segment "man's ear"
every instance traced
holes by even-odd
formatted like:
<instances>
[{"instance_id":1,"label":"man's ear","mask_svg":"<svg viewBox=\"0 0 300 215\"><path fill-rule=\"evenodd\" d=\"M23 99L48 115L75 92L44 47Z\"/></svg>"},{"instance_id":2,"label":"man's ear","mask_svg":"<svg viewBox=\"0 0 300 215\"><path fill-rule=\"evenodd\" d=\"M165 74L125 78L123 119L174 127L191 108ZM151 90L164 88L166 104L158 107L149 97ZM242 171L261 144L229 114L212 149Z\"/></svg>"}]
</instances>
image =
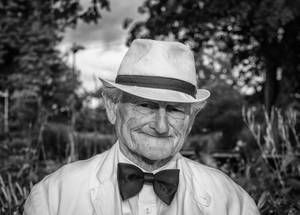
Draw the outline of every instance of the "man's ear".
<instances>
[{"instance_id":1,"label":"man's ear","mask_svg":"<svg viewBox=\"0 0 300 215\"><path fill-rule=\"evenodd\" d=\"M192 115L194 115L193 117L195 118L198 113L205 107L207 102L205 101L203 102L196 103L191 105L193 105L192 110Z\"/></svg>"},{"instance_id":2,"label":"man's ear","mask_svg":"<svg viewBox=\"0 0 300 215\"><path fill-rule=\"evenodd\" d=\"M192 105L191 110L192 112L190 117L191 117L189 126L188 131L189 134L191 130L195 119L198 113L205 107L206 103L206 102L207 101L193 104L192 103L193 107Z\"/></svg>"},{"instance_id":3,"label":"man's ear","mask_svg":"<svg viewBox=\"0 0 300 215\"><path fill-rule=\"evenodd\" d=\"M105 95L103 95L105 106L106 112L108 119L110 122L110 123L114 125L116 121L116 113L117 103L114 103L110 98Z\"/></svg>"}]
</instances>

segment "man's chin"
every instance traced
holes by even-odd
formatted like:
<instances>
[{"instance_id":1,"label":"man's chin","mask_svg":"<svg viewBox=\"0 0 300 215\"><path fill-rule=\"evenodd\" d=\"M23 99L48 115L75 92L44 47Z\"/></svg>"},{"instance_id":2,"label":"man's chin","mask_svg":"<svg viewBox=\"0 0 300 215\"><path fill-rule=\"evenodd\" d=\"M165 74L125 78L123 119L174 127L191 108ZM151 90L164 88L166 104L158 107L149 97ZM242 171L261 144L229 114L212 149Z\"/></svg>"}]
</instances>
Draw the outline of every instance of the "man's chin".
<instances>
[{"instance_id":1,"label":"man's chin","mask_svg":"<svg viewBox=\"0 0 300 215\"><path fill-rule=\"evenodd\" d=\"M152 164L150 163L155 163L155 162L164 160L169 159L173 156L169 154L167 155L159 155L159 156L156 154L148 154L150 153L146 154L148 155L142 156L144 161L147 163Z\"/></svg>"},{"instance_id":2,"label":"man's chin","mask_svg":"<svg viewBox=\"0 0 300 215\"><path fill-rule=\"evenodd\" d=\"M150 161L156 161L166 159L173 156L172 148L166 148L165 146L161 146L161 147L158 145L153 145L150 147L146 147L142 149L140 147L140 154L144 157Z\"/></svg>"}]
</instances>

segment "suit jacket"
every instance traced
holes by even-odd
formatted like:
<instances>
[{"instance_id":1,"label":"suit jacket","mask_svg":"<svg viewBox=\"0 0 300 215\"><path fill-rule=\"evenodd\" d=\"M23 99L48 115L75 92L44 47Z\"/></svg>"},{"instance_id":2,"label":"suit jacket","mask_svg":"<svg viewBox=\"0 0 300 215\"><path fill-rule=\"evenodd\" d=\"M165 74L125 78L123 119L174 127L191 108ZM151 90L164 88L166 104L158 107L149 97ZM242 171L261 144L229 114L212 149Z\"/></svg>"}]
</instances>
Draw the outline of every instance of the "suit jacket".
<instances>
[{"instance_id":1,"label":"suit jacket","mask_svg":"<svg viewBox=\"0 0 300 215\"><path fill-rule=\"evenodd\" d=\"M47 176L40 182L34 186L25 204L24 215L121 215L122 211L121 202L117 180L117 152L118 142L110 150L83 161L78 161L64 166L55 172ZM254 202L244 190L221 171L208 167L188 159L180 155L177 162L180 173L180 177L178 189L166 215L181 215L185 214L190 215L258 215L259 213Z\"/></svg>"}]
</instances>

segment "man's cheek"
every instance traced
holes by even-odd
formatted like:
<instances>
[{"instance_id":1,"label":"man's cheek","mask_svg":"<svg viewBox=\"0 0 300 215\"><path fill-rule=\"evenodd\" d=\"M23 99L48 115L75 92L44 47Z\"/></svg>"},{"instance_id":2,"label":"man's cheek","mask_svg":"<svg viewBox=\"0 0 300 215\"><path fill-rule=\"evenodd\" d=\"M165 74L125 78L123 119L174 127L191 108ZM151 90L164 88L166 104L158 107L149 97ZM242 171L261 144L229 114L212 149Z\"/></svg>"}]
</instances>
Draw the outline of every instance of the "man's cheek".
<instances>
[{"instance_id":1,"label":"man's cheek","mask_svg":"<svg viewBox=\"0 0 300 215\"><path fill-rule=\"evenodd\" d=\"M147 123L147 119L146 121L145 118L143 118L136 116L132 116L128 118L125 123L126 125L130 130L131 131L141 128Z\"/></svg>"},{"instance_id":2,"label":"man's cheek","mask_svg":"<svg viewBox=\"0 0 300 215\"><path fill-rule=\"evenodd\" d=\"M178 121L173 121L175 122L171 124L171 126L173 129L176 136L181 136L184 132L185 134L184 130L186 129L185 123Z\"/></svg>"}]
</instances>

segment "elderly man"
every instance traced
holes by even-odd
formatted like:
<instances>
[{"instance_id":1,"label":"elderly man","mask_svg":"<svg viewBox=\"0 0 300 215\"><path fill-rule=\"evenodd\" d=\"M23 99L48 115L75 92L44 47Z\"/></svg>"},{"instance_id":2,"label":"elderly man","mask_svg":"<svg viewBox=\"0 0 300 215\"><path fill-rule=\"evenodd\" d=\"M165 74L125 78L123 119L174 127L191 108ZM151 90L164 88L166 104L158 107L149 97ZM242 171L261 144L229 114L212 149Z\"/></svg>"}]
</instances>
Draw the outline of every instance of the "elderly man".
<instances>
[{"instance_id":1,"label":"elderly man","mask_svg":"<svg viewBox=\"0 0 300 215\"><path fill-rule=\"evenodd\" d=\"M179 152L191 128L196 115L203 107L210 94L207 90L197 89L195 68L193 55L189 48L179 42L166 42L141 39L134 40L122 62L115 81L110 81L100 78L104 84L103 93L107 115L110 122L114 124L118 140L111 149L88 160L75 162L67 165L46 177L33 188L26 202L24 214L29 215L153 215L159 214L170 215L255 215L259 214L255 203L244 190L219 170L213 169L183 157Z\"/></svg>"}]
</instances>

